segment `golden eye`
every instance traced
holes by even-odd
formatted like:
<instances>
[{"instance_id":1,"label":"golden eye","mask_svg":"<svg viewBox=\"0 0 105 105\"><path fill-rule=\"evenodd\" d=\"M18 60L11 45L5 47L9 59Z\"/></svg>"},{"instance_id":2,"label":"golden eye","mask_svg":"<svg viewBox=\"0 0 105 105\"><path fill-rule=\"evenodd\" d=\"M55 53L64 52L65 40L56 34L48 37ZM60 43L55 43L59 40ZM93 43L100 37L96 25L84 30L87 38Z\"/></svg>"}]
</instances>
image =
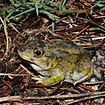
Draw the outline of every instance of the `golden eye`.
<instances>
[{"instance_id":1,"label":"golden eye","mask_svg":"<svg viewBox=\"0 0 105 105\"><path fill-rule=\"evenodd\" d=\"M35 56L42 56L43 55L43 51L38 49L35 49L34 52Z\"/></svg>"}]
</instances>

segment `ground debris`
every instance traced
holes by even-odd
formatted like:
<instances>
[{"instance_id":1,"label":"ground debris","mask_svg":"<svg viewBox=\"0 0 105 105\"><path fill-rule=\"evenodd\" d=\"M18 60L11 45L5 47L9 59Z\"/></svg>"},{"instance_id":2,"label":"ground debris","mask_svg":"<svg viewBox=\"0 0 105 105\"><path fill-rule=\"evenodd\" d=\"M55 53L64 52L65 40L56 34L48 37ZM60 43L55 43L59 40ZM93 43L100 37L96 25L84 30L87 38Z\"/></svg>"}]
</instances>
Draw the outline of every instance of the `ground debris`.
<instances>
[{"instance_id":1,"label":"ground debris","mask_svg":"<svg viewBox=\"0 0 105 105\"><path fill-rule=\"evenodd\" d=\"M105 103L105 34L104 36L105 30L105 13L104 8L103 1L93 0L61 0L63 1L58 0L44 1L43 3L36 0L33 0L29 2L24 2L23 5L18 4L14 5L16 3L9 1L7 2L0 1L0 10L1 14L0 21L0 105L11 105L9 104L18 105L104 105ZM94 76L87 81L76 86L74 86L68 83L57 84L57 85L50 87L46 87L41 84L38 85L34 83L36 82L31 80L31 76L33 75L32 68L20 59L18 55L17 50L19 48L20 44L24 43L30 35L34 35L41 39L49 40L54 39L59 39L61 38L65 40L72 40L78 45L87 50L91 53L94 64L95 72ZM15 7L18 12L12 13L8 10L13 10L11 9ZM34 8L38 8L36 7L40 4L39 8L35 10ZM37 3L33 7L33 3ZM43 8L47 8L44 11ZM38 13L38 9L39 10L40 13ZM26 11L30 10L30 12ZM5 6L12 6L10 7ZM60 7L57 6L60 5Z\"/></svg>"}]
</instances>

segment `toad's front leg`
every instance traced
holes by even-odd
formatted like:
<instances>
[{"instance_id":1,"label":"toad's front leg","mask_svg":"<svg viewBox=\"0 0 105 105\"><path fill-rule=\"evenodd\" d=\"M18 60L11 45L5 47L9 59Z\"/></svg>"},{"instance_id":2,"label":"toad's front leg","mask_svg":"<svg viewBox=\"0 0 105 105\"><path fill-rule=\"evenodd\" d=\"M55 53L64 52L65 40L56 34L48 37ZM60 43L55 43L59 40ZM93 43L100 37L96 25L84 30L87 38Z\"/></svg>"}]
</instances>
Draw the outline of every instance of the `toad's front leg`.
<instances>
[{"instance_id":1,"label":"toad's front leg","mask_svg":"<svg viewBox=\"0 0 105 105\"><path fill-rule=\"evenodd\" d=\"M64 73L58 68L53 69L53 72L51 73L51 76L47 78L41 78L39 77L40 78L32 77L32 79L37 80L37 82L36 83L40 83L46 86L51 86L54 85L62 81L65 79L65 76ZM53 72L54 72L54 73Z\"/></svg>"}]
</instances>

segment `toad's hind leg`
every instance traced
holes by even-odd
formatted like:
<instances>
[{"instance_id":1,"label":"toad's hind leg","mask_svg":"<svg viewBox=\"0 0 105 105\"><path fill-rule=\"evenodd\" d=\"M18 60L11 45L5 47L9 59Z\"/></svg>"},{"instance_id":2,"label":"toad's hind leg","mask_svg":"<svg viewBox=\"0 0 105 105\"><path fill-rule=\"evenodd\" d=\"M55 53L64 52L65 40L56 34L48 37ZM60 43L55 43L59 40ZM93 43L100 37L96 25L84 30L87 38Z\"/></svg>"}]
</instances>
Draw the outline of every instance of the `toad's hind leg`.
<instances>
[{"instance_id":1,"label":"toad's hind leg","mask_svg":"<svg viewBox=\"0 0 105 105\"><path fill-rule=\"evenodd\" d=\"M79 65L76 65L76 70L74 70L74 72L72 76L72 80L74 80L74 85L76 85L76 84L84 81L89 78L93 75L94 69L92 61L89 59L82 59L79 63Z\"/></svg>"}]
</instances>

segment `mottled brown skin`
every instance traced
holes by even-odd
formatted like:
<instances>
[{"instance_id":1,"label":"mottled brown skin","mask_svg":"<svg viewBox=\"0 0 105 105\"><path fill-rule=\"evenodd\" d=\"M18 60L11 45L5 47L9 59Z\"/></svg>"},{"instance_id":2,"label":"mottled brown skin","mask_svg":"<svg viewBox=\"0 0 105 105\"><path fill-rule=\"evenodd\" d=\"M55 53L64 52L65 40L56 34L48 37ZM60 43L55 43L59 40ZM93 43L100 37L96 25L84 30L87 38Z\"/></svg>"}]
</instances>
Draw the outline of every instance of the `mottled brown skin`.
<instances>
[{"instance_id":1,"label":"mottled brown skin","mask_svg":"<svg viewBox=\"0 0 105 105\"><path fill-rule=\"evenodd\" d=\"M33 77L33 79L37 80L37 83L41 83L45 85L46 86L50 86L58 83L62 81L66 81L71 83L75 85L76 84L80 82L82 82L89 78L93 73L93 69L94 69L90 54L85 50L81 48L75 44L71 41L67 42L61 39L54 39L50 41L41 40L34 37L30 37L19 49L18 52L21 58L22 58L28 62L40 75Z\"/></svg>"}]
</instances>

